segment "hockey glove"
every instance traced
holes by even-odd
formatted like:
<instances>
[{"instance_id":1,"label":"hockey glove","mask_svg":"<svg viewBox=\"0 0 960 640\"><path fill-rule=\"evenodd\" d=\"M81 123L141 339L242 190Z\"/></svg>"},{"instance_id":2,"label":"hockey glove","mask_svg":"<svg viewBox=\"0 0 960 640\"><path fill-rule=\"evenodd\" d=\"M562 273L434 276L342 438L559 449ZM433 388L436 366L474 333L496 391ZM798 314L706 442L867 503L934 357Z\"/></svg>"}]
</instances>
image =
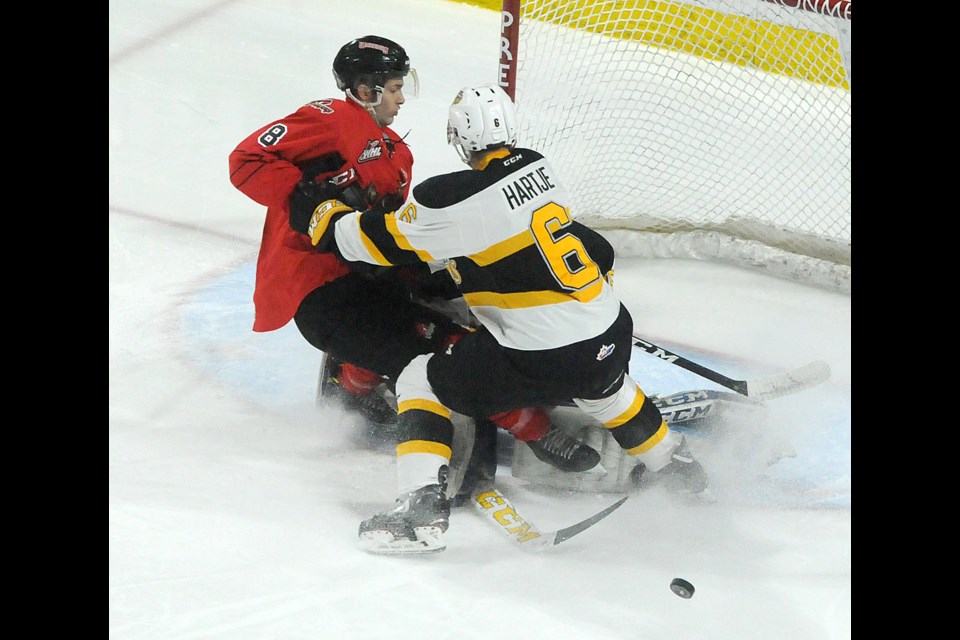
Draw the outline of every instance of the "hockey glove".
<instances>
[{"instance_id":1,"label":"hockey glove","mask_svg":"<svg viewBox=\"0 0 960 640\"><path fill-rule=\"evenodd\" d=\"M316 207L328 200L338 200L347 205L354 210L361 211L368 209L371 201L371 194L375 196L375 189L372 185L366 189L362 188L356 180L344 186L329 180L317 183L310 179L303 179L295 187L289 198L289 223L292 229L300 233L308 234L308 228Z\"/></svg>"},{"instance_id":2,"label":"hockey glove","mask_svg":"<svg viewBox=\"0 0 960 640\"><path fill-rule=\"evenodd\" d=\"M321 203L314 209L308 225L307 232L313 245L323 252L332 251L335 245L334 226L337 220L353 210L351 207L336 199L331 199Z\"/></svg>"},{"instance_id":3,"label":"hockey glove","mask_svg":"<svg viewBox=\"0 0 960 640\"><path fill-rule=\"evenodd\" d=\"M341 191L325 183L317 183L310 179L302 179L295 187L288 200L289 208L289 225L295 231L309 235L309 226L314 212L321 203L339 197Z\"/></svg>"}]
</instances>

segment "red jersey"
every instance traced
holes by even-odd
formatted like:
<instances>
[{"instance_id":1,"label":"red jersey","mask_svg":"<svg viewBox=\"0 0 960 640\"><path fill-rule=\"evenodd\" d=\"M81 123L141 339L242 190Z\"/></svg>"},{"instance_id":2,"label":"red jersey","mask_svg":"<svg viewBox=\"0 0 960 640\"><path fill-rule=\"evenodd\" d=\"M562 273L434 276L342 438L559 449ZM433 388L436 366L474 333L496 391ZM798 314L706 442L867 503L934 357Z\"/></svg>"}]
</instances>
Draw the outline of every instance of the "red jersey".
<instances>
[{"instance_id":1,"label":"red jersey","mask_svg":"<svg viewBox=\"0 0 960 640\"><path fill-rule=\"evenodd\" d=\"M309 103L290 115L254 132L240 143L229 156L230 180L235 187L267 209L258 259L254 294L255 316L253 331L263 332L279 329L291 321L305 295L326 283L349 272L349 266L331 253L318 253L308 236L290 228L288 198L306 170L311 173L321 168L315 179L319 181L354 169L361 188L375 188L379 195L399 193L402 201L408 194L413 158L409 148L391 128L378 126L370 113L357 103L338 99L325 99Z\"/></svg>"}]
</instances>

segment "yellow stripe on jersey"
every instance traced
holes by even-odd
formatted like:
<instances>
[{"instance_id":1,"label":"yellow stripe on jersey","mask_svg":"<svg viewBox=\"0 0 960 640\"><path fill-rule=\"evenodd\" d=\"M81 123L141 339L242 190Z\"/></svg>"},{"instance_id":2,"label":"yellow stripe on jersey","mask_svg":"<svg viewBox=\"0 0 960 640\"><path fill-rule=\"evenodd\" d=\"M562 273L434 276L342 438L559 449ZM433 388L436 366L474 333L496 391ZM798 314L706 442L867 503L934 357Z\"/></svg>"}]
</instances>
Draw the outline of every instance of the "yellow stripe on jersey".
<instances>
[{"instance_id":1,"label":"yellow stripe on jersey","mask_svg":"<svg viewBox=\"0 0 960 640\"><path fill-rule=\"evenodd\" d=\"M605 282L601 279L596 281L592 284L580 290L570 293L570 295L580 302L588 302L599 296L603 290Z\"/></svg>"},{"instance_id":2,"label":"yellow stripe on jersey","mask_svg":"<svg viewBox=\"0 0 960 640\"><path fill-rule=\"evenodd\" d=\"M503 148L487 153L484 157L480 159L476 166L477 170L484 170L492 160L504 158L510 155L511 151L510 149ZM499 12L500 8L499 3L497 9ZM502 0L497 0L498 3Z\"/></svg>"},{"instance_id":3,"label":"yellow stripe on jersey","mask_svg":"<svg viewBox=\"0 0 960 640\"><path fill-rule=\"evenodd\" d=\"M660 427L655 434L639 445L635 447L626 450L627 454L632 455L637 455L642 454L650 450L662 441L668 432L668 427L665 421L661 421Z\"/></svg>"},{"instance_id":4,"label":"yellow stripe on jersey","mask_svg":"<svg viewBox=\"0 0 960 640\"><path fill-rule=\"evenodd\" d=\"M491 246L478 253L467 256L479 266L483 267L514 254L534 244L534 238L527 228L524 231L512 237Z\"/></svg>"},{"instance_id":5,"label":"yellow stripe on jersey","mask_svg":"<svg viewBox=\"0 0 960 640\"><path fill-rule=\"evenodd\" d=\"M398 403L398 415L410 410L420 410L435 414L448 419L451 419L451 410L438 402L420 398L412 398L414 399L405 400Z\"/></svg>"},{"instance_id":6,"label":"yellow stripe on jersey","mask_svg":"<svg viewBox=\"0 0 960 640\"><path fill-rule=\"evenodd\" d=\"M600 280L580 291L567 292L541 291L502 294L493 292L479 292L465 293L463 297L469 306L489 306L504 309L516 309L548 305L569 302L571 298L581 302L588 302L599 296L602 291L604 282Z\"/></svg>"},{"instance_id":7,"label":"yellow stripe on jersey","mask_svg":"<svg viewBox=\"0 0 960 640\"><path fill-rule=\"evenodd\" d=\"M437 442L421 440L411 440L405 442L399 443L396 448L396 453L398 457L410 454L421 453L428 453L438 455L444 457L449 460L452 455L451 447Z\"/></svg>"},{"instance_id":8,"label":"yellow stripe on jersey","mask_svg":"<svg viewBox=\"0 0 960 640\"><path fill-rule=\"evenodd\" d=\"M397 223L397 219L395 215L385 215L385 225L387 230L394 240L398 248L416 253L422 262L431 262L435 260L427 251L418 249L412 246L404 234L400 231Z\"/></svg>"}]
</instances>

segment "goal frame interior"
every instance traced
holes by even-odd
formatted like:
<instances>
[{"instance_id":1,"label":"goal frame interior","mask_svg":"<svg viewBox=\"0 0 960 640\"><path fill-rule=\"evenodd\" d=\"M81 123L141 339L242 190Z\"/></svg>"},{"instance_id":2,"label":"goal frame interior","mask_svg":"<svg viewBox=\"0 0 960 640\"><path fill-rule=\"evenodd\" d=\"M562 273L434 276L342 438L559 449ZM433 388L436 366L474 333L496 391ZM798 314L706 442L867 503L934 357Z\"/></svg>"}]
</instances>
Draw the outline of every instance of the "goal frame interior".
<instances>
[{"instance_id":1,"label":"goal frame interior","mask_svg":"<svg viewBox=\"0 0 960 640\"><path fill-rule=\"evenodd\" d=\"M503 0L498 83L516 101L520 126L519 144L546 153L574 195L572 215L610 238L619 255L725 261L839 291L850 292L850 112L852 3L848 0L686 0L675 2L646 0ZM630 113L628 100L616 105L621 116L610 128L637 139L636 153L622 151L601 175L580 181L586 151L604 143L589 119L610 106L609 90L596 91L585 97L575 95L576 85L608 72L603 66L612 60L628 73L638 68L663 66L658 82L672 82L694 97L684 105L666 95L655 111ZM655 145L674 134L685 121L707 122L702 130L682 139L686 148L699 145L712 152L718 135L706 126L722 132L723 118L737 122L746 132L783 129L783 139L766 137L761 144L778 145L776 155L744 163L739 173L723 174L725 161L715 162L689 183L698 154L673 160L668 172L655 174L661 167L637 164L644 155L664 154ZM697 113L697 98L739 83L758 82L759 91L776 82L798 92L778 102L759 93L735 96L732 113L721 113L712 124L716 109ZM668 199L656 202L646 193L627 184L624 198L613 193L635 177L638 185L647 180L679 201L699 188L707 195L688 211ZM558 50L546 66L527 68L529 51L556 36ZM820 148L837 145L834 154L810 163L794 151L804 143ZM769 58L771 54L786 59L799 41L820 47L799 64ZM812 110L795 124L775 120L783 110ZM744 134L739 131L729 154L720 158L740 159ZM821 61L826 54L835 57L828 79ZM755 211L743 206L744 194L753 192ZM824 204L812 196L828 189L830 201ZM775 179L759 174L778 164ZM635 122L649 124L647 129L626 129ZM742 42L757 43L747 56ZM765 60L760 58L765 43L771 43ZM770 112L750 111L764 106L770 100ZM752 116L772 119L750 123ZM661 90L647 87L646 95Z\"/></svg>"}]
</instances>

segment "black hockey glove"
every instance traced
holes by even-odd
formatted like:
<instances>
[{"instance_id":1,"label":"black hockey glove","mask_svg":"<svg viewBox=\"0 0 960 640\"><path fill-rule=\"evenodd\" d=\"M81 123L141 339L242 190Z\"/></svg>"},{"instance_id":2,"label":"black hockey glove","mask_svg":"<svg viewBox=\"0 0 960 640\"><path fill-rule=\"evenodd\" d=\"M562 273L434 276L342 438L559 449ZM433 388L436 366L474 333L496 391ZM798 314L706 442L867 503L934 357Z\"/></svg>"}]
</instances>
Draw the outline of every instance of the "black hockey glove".
<instances>
[{"instance_id":1,"label":"black hockey glove","mask_svg":"<svg viewBox=\"0 0 960 640\"><path fill-rule=\"evenodd\" d=\"M332 191L325 193L324 185L316 183L312 180L303 179L297 184L289 198L289 222L292 229L300 233L307 234L311 218L316 208L323 202L336 196Z\"/></svg>"},{"instance_id":2,"label":"black hockey glove","mask_svg":"<svg viewBox=\"0 0 960 640\"><path fill-rule=\"evenodd\" d=\"M363 189L355 182L345 187L326 181L317 183L310 179L302 179L295 187L288 200L289 208L289 223L291 228L300 233L310 235L309 229L315 210L323 203L330 200L338 200L353 209L363 211L368 207Z\"/></svg>"},{"instance_id":3,"label":"black hockey glove","mask_svg":"<svg viewBox=\"0 0 960 640\"><path fill-rule=\"evenodd\" d=\"M372 208L372 209L385 214L394 212L405 202L401 192L396 192L394 193L389 193L381 197L378 197Z\"/></svg>"}]
</instances>

